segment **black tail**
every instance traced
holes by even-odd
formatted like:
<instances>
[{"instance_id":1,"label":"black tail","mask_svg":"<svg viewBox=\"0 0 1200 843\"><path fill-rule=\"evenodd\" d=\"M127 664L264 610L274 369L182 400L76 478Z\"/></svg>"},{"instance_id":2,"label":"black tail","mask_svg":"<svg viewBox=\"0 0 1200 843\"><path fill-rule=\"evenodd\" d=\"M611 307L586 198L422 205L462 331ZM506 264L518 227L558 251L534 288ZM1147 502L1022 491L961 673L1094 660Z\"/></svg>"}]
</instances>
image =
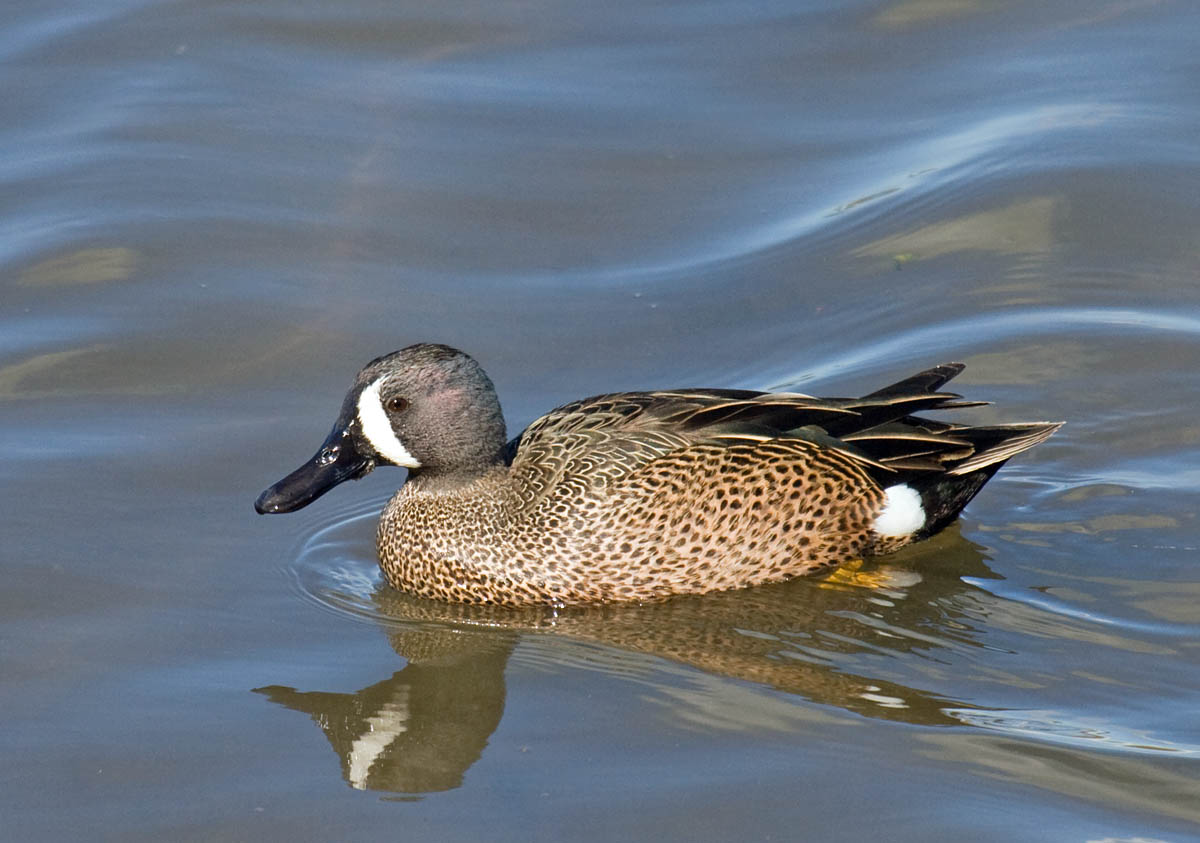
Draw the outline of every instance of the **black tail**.
<instances>
[{"instance_id":1,"label":"black tail","mask_svg":"<svg viewBox=\"0 0 1200 843\"><path fill-rule=\"evenodd\" d=\"M881 399L901 395L910 395L935 392L965 369L965 364L954 362L939 365L878 390L863 397L867 399Z\"/></svg>"},{"instance_id":2,"label":"black tail","mask_svg":"<svg viewBox=\"0 0 1200 843\"><path fill-rule=\"evenodd\" d=\"M919 493L926 513L926 523L915 538L923 538L937 532L951 522L1008 459L1046 440L1063 424L1059 422L1037 422L973 427L884 411L888 405L896 409L906 407L916 412L984 405L988 402L960 401L957 394L937 392L965 368L962 363L948 363L928 369L848 404L868 420L863 428L842 434L840 438L880 464L874 476L881 485L907 484Z\"/></svg>"}]
</instances>

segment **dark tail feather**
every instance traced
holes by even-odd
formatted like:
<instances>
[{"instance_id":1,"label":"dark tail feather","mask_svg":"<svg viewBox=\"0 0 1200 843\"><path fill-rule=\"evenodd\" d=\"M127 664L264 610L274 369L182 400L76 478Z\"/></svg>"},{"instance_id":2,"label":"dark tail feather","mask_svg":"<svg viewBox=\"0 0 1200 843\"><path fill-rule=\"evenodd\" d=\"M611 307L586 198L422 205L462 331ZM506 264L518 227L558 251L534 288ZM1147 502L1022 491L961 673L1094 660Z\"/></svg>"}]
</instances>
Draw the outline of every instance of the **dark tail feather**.
<instances>
[{"instance_id":1,"label":"dark tail feather","mask_svg":"<svg viewBox=\"0 0 1200 843\"><path fill-rule=\"evenodd\" d=\"M866 430L925 411L980 406L988 402L966 401L957 393L939 392L940 388L966 367L960 363L947 363L926 370L857 399L837 399L838 406L851 410L856 414L845 418L832 418L824 425L830 434L841 437L854 432Z\"/></svg>"},{"instance_id":2,"label":"dark tail feather","mask_svg":"<svg viewBox=\"0 0 1200 843\"><path fill-rule=\"evenodd\" d=\"M998 466L1013 456L1043 442L1062 426L1063 422L1031 422L979 427L969 427L954 431L954 436L970 441L975 447L975 453L950 468L949 473L956 475L969 475L981 469Z\"/></svg>"},{"instance_id":3,"label":"dark tail feather","mask_svg":"<svg viewBox=\"0 0 1200 843\"><path fill-rule=\"evenodd\" d=\"M926 513L926 522L914 538L920 540L935 534L952 522L998 470L1003 463L997 463L963 477L945 474L931 474L926 477L910 482L920 496Z\"/></svg>"},{"instance_id":4,"label":"dark tail feather","mask_svg":"<svg viewBox=\"0 0 1200 843\"><path fill-rule=\"evenodd\" d=\"M1062 426L1062 422L1037 422L983 427L967 427L953 431L954 438L968 440L975 448L975 453L942 473L929 472L910 476L909 483L920 494L926 513L926 523L918 535L923 538L938 532L956 518L965 507L1007 460L1013 456L1044 441Z\"/></svg>"},{"instance_id":5,"label":"dark tail feather","mask_svg":"<svg viewBox=\"0 0 1200 843\"><path fill-rule=\"evenodd\" d=\"M913 395L935 392L965 369L965 364L954 362L939 365L878 390L863 397L867 399L881 399L896 395Z\"/></svg>"}]
</instances>

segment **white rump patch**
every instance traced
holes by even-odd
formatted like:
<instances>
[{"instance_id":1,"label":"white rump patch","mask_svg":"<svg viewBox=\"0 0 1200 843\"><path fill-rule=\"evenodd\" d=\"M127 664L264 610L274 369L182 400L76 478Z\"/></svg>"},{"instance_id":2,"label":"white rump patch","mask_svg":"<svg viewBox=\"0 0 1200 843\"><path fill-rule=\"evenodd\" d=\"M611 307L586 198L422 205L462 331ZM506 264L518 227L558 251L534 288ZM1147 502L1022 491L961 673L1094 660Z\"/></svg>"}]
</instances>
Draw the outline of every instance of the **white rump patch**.
<instances>
[{"instance_id":1,"label":"white rump patch","mask_svg":"<svg viewBox=\"0 0 1200 843\"><path fill-rule=\"evenodd\" d=\"M374 448L378 454L396 465L411 469L421 468L421 463L408 452L396 435L389 419L382 405L380 390L386 378L380 378L362 391L358 401L358 417L364 435Z\"/></svg>"},{"instance_id":2,"label":"white rump patch","mask_svg":"<svg viewBox=\"0 0 1200 843\"><path fill-rule=\"evenodd\" d=\"M873 523L873 529L876 534L889 537L898 537L910 535L924 526L926 518L921 499L917 491L906 484L899 484L884 489L885 499L883 508Z\"/></svg>"}]
</instances>

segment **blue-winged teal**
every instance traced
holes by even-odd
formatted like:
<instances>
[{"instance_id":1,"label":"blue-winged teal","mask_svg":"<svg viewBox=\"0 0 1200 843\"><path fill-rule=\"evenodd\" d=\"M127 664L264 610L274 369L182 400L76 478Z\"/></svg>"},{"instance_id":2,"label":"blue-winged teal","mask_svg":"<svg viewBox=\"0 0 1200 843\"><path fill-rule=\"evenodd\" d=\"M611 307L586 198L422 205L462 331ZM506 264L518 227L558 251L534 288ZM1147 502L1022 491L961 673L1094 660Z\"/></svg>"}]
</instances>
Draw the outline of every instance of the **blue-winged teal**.
<instances>
[{"instance_id":1,"label":"blue-winged teal","mask_svg":"<svg viewBox=\"0 0 1200 843\"><path fill-rule=\"evenodd\" d=\"M343 480L362 477L380 463L405 467L409 478L383 510L376 538L381 569L391 586L419 595L453 601L519 604L642 601L761 584L829 569L861 555L887 552L933 534L950 522L1008 458L1047 439L1061 424L1041 422L971 428L918 417L913 413L978 405L938 390L964 367L956 363L937 366L856 400L725 389L690 389L601 395L567 404L544 415L508 444L499 402L490 379L471 357L446 345L418 344L379 358L360 370L330 435L312 460L264 492L254 504L259 513L289 512L306 505Z\"/></svg>"}]
</instances>

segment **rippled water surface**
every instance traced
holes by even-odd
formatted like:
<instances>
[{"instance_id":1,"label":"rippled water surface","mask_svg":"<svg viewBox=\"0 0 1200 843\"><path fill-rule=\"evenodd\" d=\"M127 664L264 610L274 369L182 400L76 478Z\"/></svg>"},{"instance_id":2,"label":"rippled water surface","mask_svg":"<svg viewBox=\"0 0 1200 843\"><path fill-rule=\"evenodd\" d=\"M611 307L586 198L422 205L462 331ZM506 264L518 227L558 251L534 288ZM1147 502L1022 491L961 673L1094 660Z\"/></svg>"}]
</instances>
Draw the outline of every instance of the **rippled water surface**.
<instances>
[{"instance_id":1,"label":"rippled water surface","mask_svg":"<svg viewBox=\"0 0 1200 843\"><path fill-rule=\"evenodd\" d=\"M924 0L762 3L250 3L12 2L0 27L0 474L3 478L0 630L3 839L850 840L1200 841L1200 421L1200 60L1200 7L1186 0ZM419 339L453 343L475 354L495 379L513 432L556 403L614 389L721 385L857 395L946 359L968 363L955 387L996 405L964 413L973 421L1068 420L1056 437L1010 463L949 530L927 543L820 579L653 605L557 610L466 609L409 598L382 585L372 555L375 514L404 474L381 470L289 517L258 518L253 497L317 448L362 362Z\"/></svg>"}]
</instances>

